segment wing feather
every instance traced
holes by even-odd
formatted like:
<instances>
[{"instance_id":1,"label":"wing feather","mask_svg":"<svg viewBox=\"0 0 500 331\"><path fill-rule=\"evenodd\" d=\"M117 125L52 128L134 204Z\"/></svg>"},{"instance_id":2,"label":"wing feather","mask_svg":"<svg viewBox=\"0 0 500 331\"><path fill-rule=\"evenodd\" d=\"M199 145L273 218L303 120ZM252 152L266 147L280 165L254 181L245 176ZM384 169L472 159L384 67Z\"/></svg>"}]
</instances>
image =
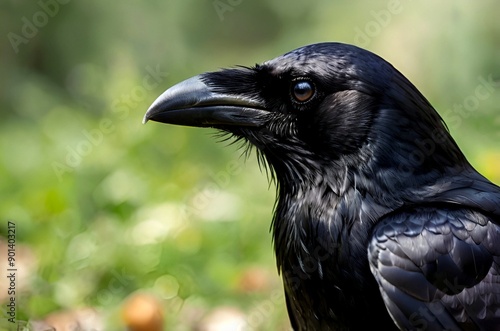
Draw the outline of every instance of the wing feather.
<instances>
[{"instance_id":1,"label":"wing feather","mask_svg":"<svg viewBox=\"0 0 500 331\"><path fill-rule=\"evenodd\" d=\"M411 208L397 213L393 213L380 222L374 230L368 250L370 268L377 281L387 309L398 326L403 329L452 330L500 330L500 228L498 224L479 212L471 209L464 209L457 206L449 205L442 208L430 207Z\"/></svg>"}]
</instances>

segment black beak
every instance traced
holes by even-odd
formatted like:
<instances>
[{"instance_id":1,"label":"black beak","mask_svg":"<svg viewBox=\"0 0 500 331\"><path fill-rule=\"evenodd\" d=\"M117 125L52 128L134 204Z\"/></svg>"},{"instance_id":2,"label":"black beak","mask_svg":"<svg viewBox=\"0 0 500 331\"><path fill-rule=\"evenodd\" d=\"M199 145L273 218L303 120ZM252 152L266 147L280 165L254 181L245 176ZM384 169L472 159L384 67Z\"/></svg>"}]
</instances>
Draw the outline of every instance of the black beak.
<instances>
[{"instance_id":1,"label":"black beak","mask_svg":"<svg viewBox=\"0 0 500 331\"><path fill-rule=\"evenodd\" d=\"M204 83L200 76L195 76L171 87L158 97L149 108L144 117L143 124L150 120L172 124L200 127L250 126L256 127L264 124L265 115L268 114L261 102L252 98L236 94L216 92Z\"/></svg>"}]
</instances>

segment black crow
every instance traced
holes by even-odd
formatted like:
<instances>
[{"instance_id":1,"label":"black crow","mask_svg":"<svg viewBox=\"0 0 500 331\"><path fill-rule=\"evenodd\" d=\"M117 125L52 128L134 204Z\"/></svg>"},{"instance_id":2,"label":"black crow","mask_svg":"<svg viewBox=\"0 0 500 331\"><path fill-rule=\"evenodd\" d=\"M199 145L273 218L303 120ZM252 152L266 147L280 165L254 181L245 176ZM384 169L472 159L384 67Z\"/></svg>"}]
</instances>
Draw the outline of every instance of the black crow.
<instances>
[{"instance_id":1,"label":"black crow","mask_svg":"<svg viewBox=\"0 0 500 331\"><path fill-rule=\"evenodd\" d=\"M240 67L202 74L179 83L163 93L147 111L144 119L167 123L220 129L257 147L258 156L269 165L277 183L277 201L272 227L278 269L283 278L286 303L293 328L297 330L365 330L369 328L383 330L500 330L500 188L483 177L469 163L449 133L442 119L422 94L396 69L377 55L354 46L338 43L321 43L303 47L254 67Z\"/></svg>"}]
</instances>

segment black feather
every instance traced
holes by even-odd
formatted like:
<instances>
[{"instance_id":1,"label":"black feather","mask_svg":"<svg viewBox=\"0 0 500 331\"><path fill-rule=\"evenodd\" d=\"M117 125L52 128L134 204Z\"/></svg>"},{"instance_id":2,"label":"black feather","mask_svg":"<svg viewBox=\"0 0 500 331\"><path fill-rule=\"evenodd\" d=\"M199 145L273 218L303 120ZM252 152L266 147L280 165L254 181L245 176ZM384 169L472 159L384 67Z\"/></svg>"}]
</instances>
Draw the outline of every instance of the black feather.
<instances>
[{"instance_id":1,"label":"black feather","mask_svg":"<svg viewBox=\"0 0 500 331\"><path fill-rule=\"evenodd\" d=\"M297 330L362 330L368 325L381 330L426 328L432 329L500 330L500 189L474 170L450 135L442 119L416 87L391 65L376 55L354 46L337 43L324 43L303 47L254 67L243 67L204 74L200 77L210 90L257 103L265 110L257 113L259 125L244 126L220 124L215 127L255 146L258 152L260 165L268 164L271 175L277 181L277 200L272 228L278 268L283 278L287 306L293 328ZM306 79L316 89L309 100L299 102L291 96L291 85L298 79Z\"/></svg>"}]
</instances>

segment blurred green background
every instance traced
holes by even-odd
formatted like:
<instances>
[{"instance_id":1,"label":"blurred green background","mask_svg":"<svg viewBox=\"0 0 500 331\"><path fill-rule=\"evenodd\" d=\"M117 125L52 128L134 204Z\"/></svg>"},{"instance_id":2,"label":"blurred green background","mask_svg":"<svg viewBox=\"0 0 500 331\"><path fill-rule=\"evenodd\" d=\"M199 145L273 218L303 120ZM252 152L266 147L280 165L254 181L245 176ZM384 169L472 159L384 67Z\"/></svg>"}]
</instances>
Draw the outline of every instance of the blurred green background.
<instances>
[{"instance_id":1,"label":"blurred green background","mask_svg":"<svg viewBox=\"0 0 500 331\"><path fill-rule=\"evenodd\" d=\"M36 326L35 319L61 325L56 330L65 330L64 319L83 321L78 313L92 307L96 329L121 330L132 318L126 308L131 295L142 296L164 316L165 330L223 330L219 323L229 325L226 330L286 330L288 326L280 280L276 271L269 230L275 193L252 155L246 162L237 146L217 143L213 136L214 131L141 122L143 114L154 99L169 86L201 72L237 65L253 65L300 46L321 41L338 41L360 45L384 57L412 81L444 117L452 133L473 165L491 180L500 184L500 84L488 84L489 95L479 97L475 90L486 81L500 79L500 4L496 1L357 1L246 1L240 0L119 2L52 0L3 2L0 6L2 45L0 56L0 177L1 238L7 236L8 220L16 226L17 319ZM2 276L0 330L11 327L5 306L8 297ZM1 273L7 272L5 239L1 240Z\"/></svg>"}]
</instances>

